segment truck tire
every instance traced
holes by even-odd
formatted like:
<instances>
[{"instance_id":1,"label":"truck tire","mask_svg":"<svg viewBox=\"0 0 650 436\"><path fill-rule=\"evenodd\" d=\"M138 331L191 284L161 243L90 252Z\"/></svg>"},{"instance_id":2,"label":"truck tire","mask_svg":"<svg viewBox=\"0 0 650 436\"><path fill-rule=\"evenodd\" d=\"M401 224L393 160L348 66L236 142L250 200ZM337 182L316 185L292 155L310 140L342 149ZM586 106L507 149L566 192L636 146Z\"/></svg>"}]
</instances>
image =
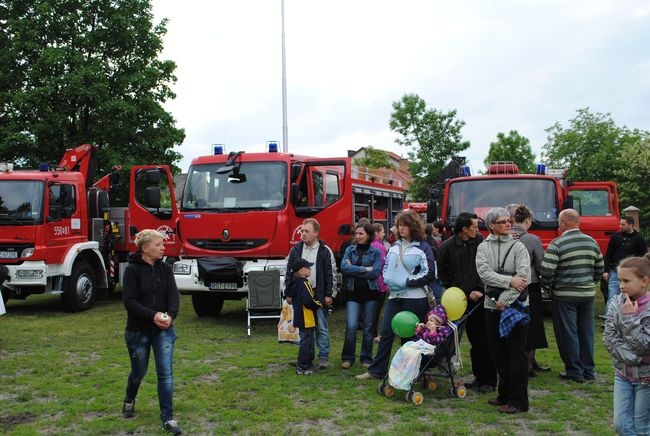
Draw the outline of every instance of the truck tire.
<instances>
[{"instance_id":1,"label":"truck tire","mask_svg":"<svg viewBox=\"0 0 650 436\"><path fill-rule=\"evenodd\" d=\"M97 295L97 291L95 275L93 270L85 261L77 261L73 266L72 274L64 279L64 288L61 298L65 310L69 312L77 312L86 310L90 308L94 305Z\"/></svg>"},{"instance_id":2,"label":"truck tire","mask_svg":"<svg viewBox=\"0 0 650 436\"><path fill-rule=\"evenodd\" d=\"M218 316L223 308L224 300L216 294L205 292L192 293L192 302L195 313L199 316Z\"/></svg>"}]
</instances>

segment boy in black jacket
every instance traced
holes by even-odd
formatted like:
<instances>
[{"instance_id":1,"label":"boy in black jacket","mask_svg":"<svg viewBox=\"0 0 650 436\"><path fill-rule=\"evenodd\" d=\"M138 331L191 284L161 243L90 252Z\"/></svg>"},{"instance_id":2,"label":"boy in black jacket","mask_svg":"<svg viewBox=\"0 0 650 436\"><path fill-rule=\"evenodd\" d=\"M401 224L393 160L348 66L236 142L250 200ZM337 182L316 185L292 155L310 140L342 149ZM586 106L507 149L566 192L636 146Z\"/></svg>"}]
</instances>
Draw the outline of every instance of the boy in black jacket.
<instances>
[{"instance_id":1,"label":"boy in black jacket","mask_svg":"<svg viewBox=\"0 0 650 436\"><path fill-rule=\"evenodd\" d=\"M297 375L308 375L313 373L314 367L313 363L315 355L315 328L317 324L316 310L323 306L315 297L314 291L307 278L310 276L312 263L303 259L299 259L292 264L292 268L293 277L290 282L288 287L285 291L285 295L292 298L293 312L293 325L299 329L300 343L296 369Z\"/></svg>"}]
</instances>

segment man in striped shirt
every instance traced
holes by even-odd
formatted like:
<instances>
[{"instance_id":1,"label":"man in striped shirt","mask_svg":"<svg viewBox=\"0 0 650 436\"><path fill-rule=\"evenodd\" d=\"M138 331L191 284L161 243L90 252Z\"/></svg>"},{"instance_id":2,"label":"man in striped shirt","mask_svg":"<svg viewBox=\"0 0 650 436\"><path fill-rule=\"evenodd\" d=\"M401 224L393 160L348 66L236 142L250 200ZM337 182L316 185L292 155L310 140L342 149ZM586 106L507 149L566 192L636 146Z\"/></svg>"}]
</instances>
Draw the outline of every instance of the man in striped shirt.
<instances>
[{"instance_id":1,"label":"man in striped shirt","mask_svg":"<svg viewBox=\"0 0 650 436\"><path fill-rule=\"evenodd\" d=\"M579 214L574 209L566 209L559 213L559 228L562 234L551 242L543 258L541 274L543 287L552 295L553 323L557 345L566 370L559 377L581 383L595 378L594 367L594 316L595 282L601 279L604 269L604 260L598 244L594 239L579 230Z\"/></svg>"}]
</instances>

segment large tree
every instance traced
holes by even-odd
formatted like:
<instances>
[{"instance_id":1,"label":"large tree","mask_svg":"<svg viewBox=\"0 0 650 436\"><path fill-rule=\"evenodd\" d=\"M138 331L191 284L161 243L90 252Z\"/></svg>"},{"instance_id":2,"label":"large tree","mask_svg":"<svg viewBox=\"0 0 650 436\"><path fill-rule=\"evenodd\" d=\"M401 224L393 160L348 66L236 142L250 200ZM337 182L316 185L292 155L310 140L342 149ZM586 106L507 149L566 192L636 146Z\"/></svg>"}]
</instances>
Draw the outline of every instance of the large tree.
<instances>
[{"instance_id":1,"label":"large tree","mask_svg":"<svg viewBox=\"0 0 650 436\"><path fill-rule=\"evenodd\" d=\"M650 216L650 196L644 188L650 175L648 171L650 132L617 126L610 114L592 113L587 108L577 110L578 115L570 121L568 127L564 128L559 122L547 129L548 137L547 143L543 148L547 164L552 167L567 168L567 178L576 181L603 181L612 180L617 182L620 198L620 206L624 207L633 205L642 209L644 216Z\"/></svg>"},{"instance_id":2,"label":"large tree","mask_svg":"<svg viewBox=\"0 0 650 436\"><path fill-rule=\"evenodd\" d=\"M577 111L577 116L569 121L568 127L564 127L558 122L546 130L548 135L547 142L543 147L544 158L548 166L567 169L567 177L576 181L585 180L603 181L614 179L615 173L620 163L616 157L621 146L628 141L630 133L626 127L618 127L609 114L596 113L592 114L587 107Z\"/></svg>"},{"instance_id":3,"label":"large tree","mask_svg":"<svg viewBox=\"0 0 650 436\"><path fill-rule=\"evenodd\" d=\"M398 101L392 103L393 110L389 125L391 129L401 135L395 142L408 148L409 170L414 180L410 190L411 197L417 201L426 200L430 188L439 181L439 176L446 162L453 156L469 148L471 143L462 139L461 130L465 122L456 118L457 110L451 110L446 113L433 109L427 109L425 101L416 94L406 94Z\"/></svg>"},{"instance_id":4,"label":"large tree","mask_svg":"<svg viewBox=\"0 0 650 436\"><path fill-rule=\"evenodd\" d=\"M386 168L394 168L394 166L391 162L390 156L385 151L375 148L371 146L366 146L364 152L365 152L363 157L354 159L353 163L358 166L363 166L371 169Z\"/></svg>"},{"instance_id":5,"label":"large tree","mask_svg":"<svg viewBox=\"0 0 650 436\"><path fill-rule=\"evenodd\" d=\"M510 161L517 164L521 173L533 173L535 169L535 156L530 145L530 141L526 137L522 136L515 130L511 130L507 135L501 132L497 133L497 141L490 144L489 151L487 156L484 161L486 167L490 162L503 161Z\"/></svg>"},{"instance_id":6,"label":"large tree","mask_svg":"<svg viewBox=\"0 0 650 436\"><path fill-rule=\"evenodd\" d=\"M169 86L175 82L175 62L157 59L163 47L162 38L166 31L165 21L154 26L150 0L0 0L0 160L8 160L30 168L40 162L58 163L65 149L84 143L99 145L99 166L104 169L116 164L127 165L135 163L173 163L181 157L173 148L184 140L184 131L175 127L175 120L161 105L175 96Z\"/></svg>"}]
</instances>

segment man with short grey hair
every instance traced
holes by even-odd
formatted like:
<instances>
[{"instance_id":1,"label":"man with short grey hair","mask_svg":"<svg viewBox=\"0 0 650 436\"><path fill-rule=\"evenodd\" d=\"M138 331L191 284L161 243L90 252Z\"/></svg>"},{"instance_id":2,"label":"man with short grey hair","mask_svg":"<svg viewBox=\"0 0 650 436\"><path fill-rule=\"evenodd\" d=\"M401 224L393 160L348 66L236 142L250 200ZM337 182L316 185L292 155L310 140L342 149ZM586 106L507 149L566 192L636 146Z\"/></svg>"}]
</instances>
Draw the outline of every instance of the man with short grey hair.
<instances>
[{"instance_id":1,"label":"man with short grey hair","mask_svg":"<svg viewBox=\"0 0 650 436\"><path fill-rule=\"evenodd\" d=\"M565 371L559 374L560 378L568 379L578 383L594 379L594 316L595 282L601 279L604 268L604 260L598 244L594 239L579 230L580 218L578 212L573 209L566 209L559 213L559 230L563 233L551 242L543 258L541 268L542 286L552 295L553 324L559 352L565 366Z\"/></svg>"}]
</instances>

